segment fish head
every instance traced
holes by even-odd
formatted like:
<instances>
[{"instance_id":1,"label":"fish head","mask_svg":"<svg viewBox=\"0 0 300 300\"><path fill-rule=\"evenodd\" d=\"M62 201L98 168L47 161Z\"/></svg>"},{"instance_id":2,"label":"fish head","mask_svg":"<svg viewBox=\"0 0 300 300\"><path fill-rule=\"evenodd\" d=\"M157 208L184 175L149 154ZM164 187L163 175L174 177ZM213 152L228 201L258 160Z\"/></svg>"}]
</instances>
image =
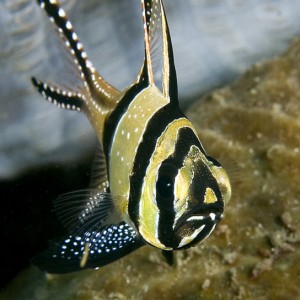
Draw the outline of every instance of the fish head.
<instances>
[{"instance_id":1,"label":"fish head","mask_svg":"<svg viewBox=\"0 0 300 300\"><path fill-rule=\"evenodd\" d=\"M211 233L223 217L224 207L231 197L231 187L228 175L223 167L214 159L205 155L197 146L192 147L182 163L182 165L177 174L174 181L174 212L175 216L173 226L174 233L172 238L175 245L176 249L188 248L206 239Z\"/></svg>"},{"instance_id":2,"label":"fish head","mask_svg":"<svg viewBox=\"0 0 300 300\"><path fill-rule=\"evenodd\" d=\"M225 205L229 200L231 195L231 187L228 175L223 167L214 159L206 155L204 150L192 127L183 127L188 124L187 118L185 122L177 123L177 130L172 129L162 139L157 145L156 156L152 157L153 162L156 161L146 174L144 187L141 200L142 206L140 212L144 217L143 227L140 232L145 241L164 250L173 250L187 248L206 239L222 219Z\"/></svg>"}]
</instances>

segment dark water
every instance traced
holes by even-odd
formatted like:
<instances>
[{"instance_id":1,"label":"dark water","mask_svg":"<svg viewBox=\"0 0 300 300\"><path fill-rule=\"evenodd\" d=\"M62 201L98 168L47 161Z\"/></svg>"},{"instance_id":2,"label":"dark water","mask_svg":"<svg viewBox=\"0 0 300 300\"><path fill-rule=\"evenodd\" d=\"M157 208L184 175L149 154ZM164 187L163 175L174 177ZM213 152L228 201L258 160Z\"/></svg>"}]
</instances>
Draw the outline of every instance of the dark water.
<instances>
[{"instance_id":1,"label":"dark water","mask_svg":"<svg viewBox=\"0 0 300 300\"><path fill-rule=\"evenodd\" d=\"M0 252L1 260L0 275L2 279L0 288L5 287L15 275L30 264L31 258L39 251L47 247L47 240L51 239L63 233L64 229L54 213L52 202L57 196L63 193L88 187L90 167L92 158L87 156L81 163L62 165L54 165L28 171L27 173L11 181L0 182L1 208L0 213L1 243Z\"/></svg>"}]
</instances>

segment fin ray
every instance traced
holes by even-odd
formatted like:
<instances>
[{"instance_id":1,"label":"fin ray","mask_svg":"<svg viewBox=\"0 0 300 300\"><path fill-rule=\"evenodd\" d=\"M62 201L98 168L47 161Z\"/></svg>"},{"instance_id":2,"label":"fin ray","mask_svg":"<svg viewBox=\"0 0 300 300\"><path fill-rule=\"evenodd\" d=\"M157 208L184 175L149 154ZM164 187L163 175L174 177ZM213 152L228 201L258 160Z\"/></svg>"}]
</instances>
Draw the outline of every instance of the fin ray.
<instances>
[{"instance_id":1,"label":"fin ray","mask_svg":"<svg viewBox=\"0 0 300 300\"><path fill-rule=\"evenodd\" d=\"M81 190L64 194L57 198L54 202L54 208L58 217L66 228L73 234L80 235L86 231L94 231L105 225L112 223L116 223L121 221L121 216L115 208L114 202L119 200L117 196L113 198L111 194L107 192L100 192L94 189L88 189L84 190Z\"/></svg>"},{"instance_id":2,"label":"fin ray","mask_svg":"<svg viewBox=\"0 0 300 300\"><path fill-rule=\"evenodd\" d=\"M100 144L98 144L95 157L94 160L91 170L90 179L90 188L93 189L97 189L100 191L104 191L108 186L108 181L107 168L105 155L103 150Z\"/></svg>"}]
</instances>

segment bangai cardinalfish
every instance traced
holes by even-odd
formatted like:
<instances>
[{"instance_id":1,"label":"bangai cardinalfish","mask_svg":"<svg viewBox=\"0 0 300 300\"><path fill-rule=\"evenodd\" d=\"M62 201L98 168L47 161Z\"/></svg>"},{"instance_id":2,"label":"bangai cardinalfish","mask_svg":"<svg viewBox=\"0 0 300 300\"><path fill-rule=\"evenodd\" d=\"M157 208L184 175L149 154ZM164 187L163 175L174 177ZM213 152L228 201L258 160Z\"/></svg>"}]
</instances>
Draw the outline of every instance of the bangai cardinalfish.
<instances>
[{"instance_id":1,"label":"bangai cardinalfish","mask_svg":"<svg viewBox=\"0 0 300 300\"><path fill-rule=\"evenodd\" d=\"M171 264L173 251L188 248L202 241L209 236L223 217L224 205L231 197L231 187L227 173L217 161L206 154L197 135L196 130L186 116L179 110L176 73L170 35L162 0L141 1L144 27L144 39L145 53L144 62L135 82L128 88L121 92L104 80L94 68L65 13L56 0L40 1L39 4L46 12L59 33L75 63L77 71L82 81L82 88L66 89L31 78L34 85L44 98L62 108L81 111L87 115L96 133L100 146L98 157L97 178L96 187L64 195L58 198L54 204L59 217L69 230L69 234L51 243L48 250L38 255L33 261L41 268L51 273L64 273L89 268L97 268L117 260L146 244L160 249Z\"/></svg>"}]
</instances>

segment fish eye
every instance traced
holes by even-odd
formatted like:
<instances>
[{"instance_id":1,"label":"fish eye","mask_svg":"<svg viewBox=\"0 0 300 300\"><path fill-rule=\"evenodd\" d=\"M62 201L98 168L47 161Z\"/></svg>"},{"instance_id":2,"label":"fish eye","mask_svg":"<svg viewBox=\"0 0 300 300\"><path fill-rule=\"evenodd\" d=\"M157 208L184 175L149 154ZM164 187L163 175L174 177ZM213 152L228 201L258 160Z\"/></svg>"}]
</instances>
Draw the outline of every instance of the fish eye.
<instances>
[{"instance_id":1,"label":"fish eye","mask_svg":"<svg viewBox=\"0 0 300 300\"><path fill-rule=\"evenodd\" d=\"M170 176L166 175L160 175L158 179L156 185L156 190L159 196L160 196L163 198L169 198L173 195L174 191L174 182Z\"/></svg>"}]
</instances>

